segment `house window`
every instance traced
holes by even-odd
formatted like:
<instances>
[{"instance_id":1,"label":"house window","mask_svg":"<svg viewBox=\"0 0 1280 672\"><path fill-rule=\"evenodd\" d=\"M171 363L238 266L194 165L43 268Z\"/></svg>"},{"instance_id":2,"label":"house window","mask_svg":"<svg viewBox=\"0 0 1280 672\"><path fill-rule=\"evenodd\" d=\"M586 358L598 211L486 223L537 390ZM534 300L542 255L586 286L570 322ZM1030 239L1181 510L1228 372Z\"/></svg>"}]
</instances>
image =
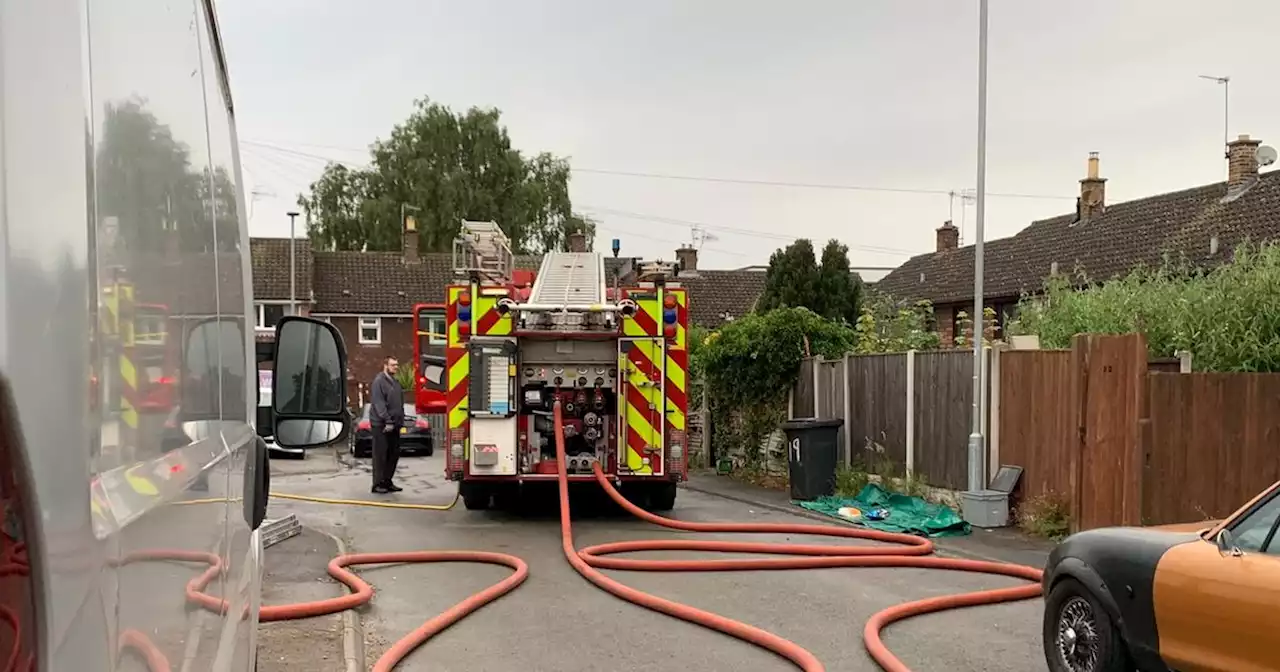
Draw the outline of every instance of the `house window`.
<instances>
[{"instance_id":1,"label":"house window","mask_svg":"<svg viewBox=\"0 0 1280 672\"><path fill-rule=\"evenodd\" d=\"M369 344L373 345L381 343L381 333L382 325L380 317L360 317L358 325L359 329L358 339L360 344Z\"/></svg>"},{"instance_id":2,"label":"house window","mask_svg":"<svg viewBox=\"0 0 1280 672\"><path fill-rule=\"evenodd\" d=\"M256 311L256 327L260 329L274 329L283 317L292 313L290 305L286 303L259 303L255 305Z\"/></svg>"},{"instance_id":3,"label":"house window","mask_svg":"<svg viewBox=\"0 0 1280 672\"><path fill-rule=\"evenodd\" d=\"M135 329L135 343L143 345L165 345L166 330L165 317L153 315L141 315L136 318Z\"/></svg>"},{"instance_id":4,"label":"house window","mask_svg":"<svg viewBox=\"0 0 1280 672\"><path fill-rule=\"evenodd\" d=\"M429 334L428 341L429 345L442 345L446 344L446 340L445 336L446 330L446 324L445 317L441 315L434 315L427 318L426 323L426 327Z\"/></svg>"}]
</instances>

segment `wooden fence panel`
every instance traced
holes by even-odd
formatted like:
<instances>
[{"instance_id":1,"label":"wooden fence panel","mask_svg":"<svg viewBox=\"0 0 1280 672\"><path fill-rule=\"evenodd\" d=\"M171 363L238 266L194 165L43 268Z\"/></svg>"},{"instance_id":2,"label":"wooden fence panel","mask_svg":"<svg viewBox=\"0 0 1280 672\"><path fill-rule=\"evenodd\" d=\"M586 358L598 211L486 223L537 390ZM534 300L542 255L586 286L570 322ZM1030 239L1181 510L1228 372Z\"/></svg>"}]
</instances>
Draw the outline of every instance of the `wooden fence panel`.
<instances>
[{"instance_id":1,"label":"wooden fence panel","mask_svg":"<svg viewBox=\"0 0 1280 672\"><path fill-rule=\"evenodd\" d=\"M1280 440L1280 374L1222 373L1167 374L1155 373L1148 375L1148 426L1145 444L1145 465L1143 483L1143 523L1150 524L1189 522L1221 518L1233 512L1261 490L1280 479L1280 460L1275 449Z\"/></svg>"},{"instance_id":2,"label":"wooden fence panel","mask_svg":"<svg viewBox=\"0 0 1280 672\"><path fill-rule=\"evenodd\" d=\"M1116 525L1139 525L1141 521L1141 487L1142 465L1140 430L1147 373L1147 343L1141 334L1108 335L1081 334L1073 338L1072 367L1079 375L1076 394L1080 432L1076 465L1078 477L1072 519L1074 530Z\"/></svg>"},{"instance_id":3,"label":"wooden fence panel","mask_svg":"<svg viewBox=\"0 0 1280 672\"><path fill-rule=\"evenodd\" d=\"M883 355L864 355L851 358L849 371L850 417L846 420L855 460L860 458L863 465L874 468L887 458L898 472L905 470L906 416L906 396L909 382L906 375L906 355L898 353Z\"/></svg>"},{"instance_id":4,"label":"wooden fence panel","mask_svg":"<svg viewBox=\"0 0 1280 672\"><path fill-rule=\"evenodd\" d=\"M1009 350L1000 354L1000 412L994 420L1000 424L1000 462L1023 467L1020 492L1024 498L1052 495L1072 499L1074 491L1072 474L1074 445L1078 440L1078 427L1070 397L1072 387L1071 350Z\"/></svg>"},{"instance_id":5,"label":"wooden fence panel","mask_svg":"<svg viewBox=\"0 0 1280 672\"><path fill-rule=\"evenodd\" d=\"M967 489L968 438L971 431L973 388L973 353L966 351L941 351L915 353L913 397L915 414L914 449L914 470L932 486L955 489Z\"/></svg>"},{"instance_id":6,"label":"wooden fence panel","mask_svg":"<svg viewBox=\"0 0 1280 672\"><path fill-rule=\"evenodd\" d=\"M799 377L793 395L793 404L791 418L810 418L815 417L815 395L813 373L815 362L814 358L807 358L801 361Z\"/></svg>"},{"instance_id":7,"label":"wooden fence panel","mask_svg":"<svg viewBox=\"0 0 1280 672\"><path fill-rule=\"evenodd\" d=\"M844 402L847 386L844 377L844 360L831 361L823 360L818 362L818 388L816 417L826 419L841 419L847 421L844 417ZM838 452L838 464L845 464L844 453L846 426L842 424L838 431L837 440Z\"/></svg>"}]
</instances>

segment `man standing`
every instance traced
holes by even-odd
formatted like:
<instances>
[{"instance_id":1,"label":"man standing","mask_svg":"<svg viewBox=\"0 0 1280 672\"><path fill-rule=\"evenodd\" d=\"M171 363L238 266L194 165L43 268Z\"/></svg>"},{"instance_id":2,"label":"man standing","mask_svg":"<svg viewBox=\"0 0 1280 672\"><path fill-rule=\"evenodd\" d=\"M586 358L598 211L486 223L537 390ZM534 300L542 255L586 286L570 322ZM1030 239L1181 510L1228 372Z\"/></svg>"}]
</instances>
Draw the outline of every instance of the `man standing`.
<instances>
[{"instance_id":1,"label":"man standing","mask_svg":"<svg viewBox=\"0 0 1280 672\"><path fill-rule=\"evenodd\" d=\"M403 490L392 482L399 458L400 429L404 421L403 390L395 375L398 370L398 362L395 357L385 357L383 369L373 380L371 386L371 428L373 436L373 477L372 492L379 495Z\"/></svg>"}]
</instances>

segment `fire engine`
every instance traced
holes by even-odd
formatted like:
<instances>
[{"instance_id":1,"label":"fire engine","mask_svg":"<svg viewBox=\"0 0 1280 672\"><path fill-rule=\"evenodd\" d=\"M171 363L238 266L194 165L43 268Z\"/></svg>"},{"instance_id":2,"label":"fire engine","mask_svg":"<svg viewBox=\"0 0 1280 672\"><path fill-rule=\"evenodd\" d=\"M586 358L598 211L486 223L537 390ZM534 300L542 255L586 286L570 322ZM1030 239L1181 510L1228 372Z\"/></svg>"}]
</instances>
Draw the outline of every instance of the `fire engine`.
<instances>
[{"instance_id":1,"label":"fire engine","mask_svg":"<svg viewBox=\"0 0 1280 672\"><path fill-rule=\"evenodd\" d=\"M678 282L676 264L633 262L624 288L616 271L609 278L603 253L574 251L546 253L537 273L514 273L510 241L494 222L464 222L452 252L456 282L447 288L445 311L446 472L450 480L458 481L464 505L473 510L510 504L529 483L557 481L553 406L558 399L563 409L568 480L592 482L596 463L631 501L656 511L673 508L679 482L686 477L688 293Z\"/></svg>"},{"instance_id":2,"label":"fire engine","mask_svg":"<svg viewBox=\"0 0 1280 672\"><path fill-rule=\"evenodd\" d=\"M414 400L416 411L420 417L427 415L443 415L447 409L444 374L445 368L445 304L419 304L415 306L413 316L415 334L414 347Z\"/></svg>"}]
</instances>

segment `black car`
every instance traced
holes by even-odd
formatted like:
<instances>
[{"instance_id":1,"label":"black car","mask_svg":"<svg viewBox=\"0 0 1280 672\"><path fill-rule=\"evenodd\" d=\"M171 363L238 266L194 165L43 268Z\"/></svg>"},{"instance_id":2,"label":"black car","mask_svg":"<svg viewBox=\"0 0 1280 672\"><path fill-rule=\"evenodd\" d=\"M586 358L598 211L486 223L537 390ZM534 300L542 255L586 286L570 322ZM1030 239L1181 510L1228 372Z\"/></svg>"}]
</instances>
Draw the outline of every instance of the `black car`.
<instances>
[{"instance_id":1,"label":"black car","mask_svg":"<svg viewBox=\"0 0 1280 672\"><path fill-rule=\"evenodd\" d=\"M433 439L430 425L427 419L417 417L415 405L411 404L404 404L405 422L400 431L400 445L402 452L419 452L427 456L433 455L434 451ZM372 452L373 439L371 423L371 404L365 404L357 421L351 444L351 452L356 457L369 457Z\"/></svg>"}]
</instances>

